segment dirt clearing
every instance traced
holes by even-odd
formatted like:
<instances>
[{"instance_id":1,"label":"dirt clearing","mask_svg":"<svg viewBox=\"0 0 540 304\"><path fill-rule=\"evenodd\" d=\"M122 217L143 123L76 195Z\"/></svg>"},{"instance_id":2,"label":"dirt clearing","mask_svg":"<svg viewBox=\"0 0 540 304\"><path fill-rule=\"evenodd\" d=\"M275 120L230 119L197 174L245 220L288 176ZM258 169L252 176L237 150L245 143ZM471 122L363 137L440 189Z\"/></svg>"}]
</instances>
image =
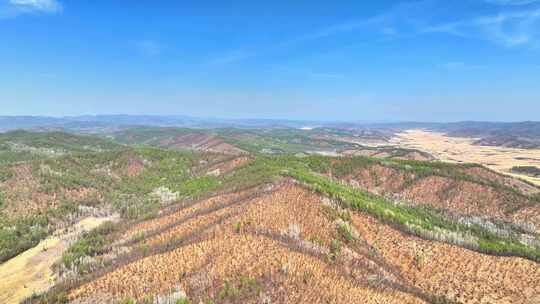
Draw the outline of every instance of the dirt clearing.
<instances>
[{"instance_id":1,"label":"dirt clearing","mask_svg":"<svg viewBox=\"0 0 540 304\"><path fill-rule=\"evenodd\" d=\"M501 173L521 178L540 186L540 178L531 177L526 175L511 173L510 170L513 166L533 166L540 167L540 149L522 149L501 147L473 145L475 138L470 138L450 137L442 133L433 132L424 130L408 130L398 134L390 140L390 143L403 147L421 150L430 154L443 161L463 163L477 163Z\"/></svg>"},{"instance_id":2,"label":"dirt clearing","mask_svg":"<svg viewBox=\"0 0 540 304\"><path fill-rule=\"evenodd\" d=\"M35 293L38 294L45 291L53 285L55 280L51 267L62 255L64 251L68 248L70 242L83 232L92 230L107 221L114 220L114 217L89 217L76 224L68 233L60 234L55 234L42 241L36 246L24 252L0 265L0 277L3 281L0 285L0 303L7 304L16 304Z\"/></svg>"}]
</instances>

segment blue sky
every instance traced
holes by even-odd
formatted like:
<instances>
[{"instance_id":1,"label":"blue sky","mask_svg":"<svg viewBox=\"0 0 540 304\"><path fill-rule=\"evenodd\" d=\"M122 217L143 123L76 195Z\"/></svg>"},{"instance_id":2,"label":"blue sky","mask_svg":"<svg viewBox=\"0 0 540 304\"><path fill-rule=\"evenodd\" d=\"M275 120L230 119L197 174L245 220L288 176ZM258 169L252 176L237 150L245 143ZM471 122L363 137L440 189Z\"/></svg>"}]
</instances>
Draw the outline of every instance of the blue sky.
<instances>
[{"instance_id":1,"label":"blue sky","mask_svg":"<svg viewBox=\"0 0 540 304\"><path fill-rule=\"evenodd\" d=\"M230 118L269 118L370 121L540 120L540 0L312 1L136 1L0 0L0 115L50 115L54 116L88 114L170 114Z\"/></svg>"}]
</instances>

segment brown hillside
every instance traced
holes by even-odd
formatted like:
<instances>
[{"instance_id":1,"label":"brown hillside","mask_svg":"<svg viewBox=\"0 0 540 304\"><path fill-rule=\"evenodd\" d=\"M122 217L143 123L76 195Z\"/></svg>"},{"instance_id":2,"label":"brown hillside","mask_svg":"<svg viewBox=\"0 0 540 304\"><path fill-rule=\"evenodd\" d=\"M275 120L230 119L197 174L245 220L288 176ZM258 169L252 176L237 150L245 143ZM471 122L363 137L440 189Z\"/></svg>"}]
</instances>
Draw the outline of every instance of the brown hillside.
<instances>
[{"instance_id":1,"label":"brown hillside","mask_svg":"<svg viewBox=\"0 0 540 304\"><path fill-rule=\"evenodd\" d=\"M465 173L470 174L481 178L490 181L496 182L507 186L526 194L535 194L540 192L540 187L531 184L517 178L512 177L498 173L483 167L473 167L462 170Z\"/></svg>"},{"instance_id":2,"label":"brown hillside","mask_svg":"<svg viewBox=\"0 0 540 304\"><path fill-rule=\"evenodd\" d=\"M536 232L540 231L540 204L524 195L485 183L434 175L423 177L416 176L413 172L400 170L376 164L371 166L358 169L354 174L343 177L346 182L356 187L378 194L392 197L394 199L401 200L413 205L426 205L434 208L446 210L461 215L487 217L513 222L530 222L535 226ZM469 173L479 177L479 181L500 178L506 181L506 177L501 177L493 172L494 176L488 176L489 171L481 169L470 169Z\"/></svg>"},{"instance_id":3,"label":"brown hillside","mask_svg":"<svg viewBox=\"0 0 540 304\"><path fill-rule=\"evenodd\" d=\"M151 248L145 257L128 263L122 263L70 292L70 298L77 303L105 303L131 296L140 299L158 294L165 295L174 290L184 290L192 304L212 300L216 303L431 303L444 299L473 303L535 303L535 296L539 295L540 266L534 262L519 258L507 258L484 255L458 247L408 236L383 224L368 216L343 210L329 200L306 190L292 181L286 180L279 184L211 198L196 204L186 206L164 216L141 223L126 232L117 245ZM336 229L342 225L350 225L353 239L346 239Z\"/></svg>"},{"instance_id":4,"label":"brown hillside","mask_svg":"<svg viewBox=\"0 0 540 304\"><path fill-rule=\"evenodd\" d=\"M52 208L58 207L63 198L77 202L81 202L90 199L100 201L101 195L96 189L82 186L75 189L62 188L55 192L46 191L45 186L40 176L42 174L60 174L62 173L52 171L49 167L43 165L39 167L30 163L22 163L13 166L9 169L13 173L12 177L5 181L0 183L0 190L4 190L6 203L4 208L0 211L0 216L4 215L12 218L20 216L27 216L43 212Z\"/></svg>"},{"instance_id":5,"label":"brown hillside","mask_svg":"<svg viewBox=\"0 0 540 304\"><path fill-rule=\"evenodd\" d=\"M200 133L191 133L189 134L181 135L173 138L161 140L160 145L164 147L182 150L191 150L211 152L229 154L235 155L247 153L245 151L230 144L226 143L221 139L213 135Z\"/></svg>"}]
</instances>

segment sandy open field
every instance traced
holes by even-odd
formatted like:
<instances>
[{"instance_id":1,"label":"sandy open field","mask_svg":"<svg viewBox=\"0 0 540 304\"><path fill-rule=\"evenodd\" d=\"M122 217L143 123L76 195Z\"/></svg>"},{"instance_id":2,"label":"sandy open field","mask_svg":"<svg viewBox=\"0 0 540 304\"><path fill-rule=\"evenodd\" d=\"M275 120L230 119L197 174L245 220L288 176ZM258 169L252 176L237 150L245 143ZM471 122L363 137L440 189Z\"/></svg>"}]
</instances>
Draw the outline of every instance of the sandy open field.
<instances>
[{"instance_id":1,"label":"sandy open field","mask_svg":"<svg viewBox=\"0 0 540 304\"><path fill-rule=\"evenodd\" d=\"M540 167L540 149L522 149L499 147L472 145L475 139L471 138L467 138L449 137L442 133L433 132L424 130L408 130L399 134L390 140L391 143L402 147L418 149L429 153L442 161L472 163L477 163L504 174L515 176L533 183L540 186L540 178L536 178L523 175L510 173L510 169L514 166L533 166Z\"/></svg>"},{"instance_id":2,"label":"sandy open field","mask_svg":"<svg viewBox=\"0 0 540 304\"><path fill-rule=\"evenodd\" d=\"M84 231L88 231L113 218L97 218L91 217L83 220L74 226L74 228L69 233L61 235L53 235L42 241L36 246L11 259L0 266L0 276L1 280L0 289L0 303L7 304L16 304L35 293L43 292L54 285L54 276L51 268L56 261L59 260L63 253L68 247L71 240Z\"/></svg>"}]
</instances>

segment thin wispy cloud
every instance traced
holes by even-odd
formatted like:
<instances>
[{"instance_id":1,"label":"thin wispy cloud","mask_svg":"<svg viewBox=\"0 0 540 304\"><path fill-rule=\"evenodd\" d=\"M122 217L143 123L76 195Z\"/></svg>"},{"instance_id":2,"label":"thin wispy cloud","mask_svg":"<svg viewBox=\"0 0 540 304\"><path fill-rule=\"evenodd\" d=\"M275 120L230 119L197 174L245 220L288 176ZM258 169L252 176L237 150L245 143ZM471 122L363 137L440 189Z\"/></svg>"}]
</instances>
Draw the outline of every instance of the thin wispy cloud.
<instances>
[{"instance_id":1,"label":"thin wispy cloud","mask_svg":"<svg viewBox=\"0 0 540 304\"><path fill-rule=\"evenodd\" d=\"M163 48L161 44L155 41L151 40L141 40L136 43L136 47L139 52L143 55L153 57L159 55L162 51Z\"/></svg>"},{"instance_id":2,"label":"thin wispy cloud","mask_svg":"<svg viewBox=\"0 0 540 304\"><path fill-rule=\"evenodd\" d=\"M36 11L52 13L62 11L63 7L58 1L54 0L9 0L10 4L22 10L32 11Z\"/></svg>"},{"instance_id":3,"label":"thin wispy cloud","mask_svg":"<svg viewBox=\"0 0 540 304\"><path fill-rule=\"evenodd\" d=\"M337 24L326 27L312 33L309 33L304 36L299 38L299 40L313 40L327 37L339 34L358 30L364 28L368 25L373 22L373 19L364 19L366 20L350 21L351 22Z\"/></svg>"},{"instance_id":4,"label":"thin wispy cloud","mask_svg":"<svg viewBox=\"0 0 540 304\"><path fill-rule=\"evenodd\" d=\"M312 40L323 39L335 35L360 32L400 38L415 37L428 34L446 34L471 39L485 40L506 47L520 47L540 48L540 8L537 4L526 8L517 6L527 4L540 3L540 0L487 0L487 2L502 5L513 6L504 9L493 15L481 15L454 21L436 21L444 19L449 8L447 3L435 0L426 0L401 3L378 15L368 18L329 26L304 36L301 40Z\"/></svg>"},{"instance_id":5,"label":"thin wispy cloud","mask_svg":"<svg viewBox=\"0 0 540 304\"><path fill-rule=\"evenodd\" d=\"M237 49L239 50L235 50L223 53L212 58L211 58L207 61L207 65L212 66L223 66L239 62L250 57L254 55L255 54L242 49Z\"/></svg>"},{"instance_id":6,"label":"thin wispy cloud","mask_svg":"<svg viewBox=\"0 0 540 304\"><path fill-rule=\"evenodd\" d=\"M336 73L315 72L309 72L307 75L311 77L318 78L338 79L342 79L346 77L342 74Z\"/></svg>"},{"instance_id":7,"label":"thin wispy cloud","mask_svg":"<svg viewBox=\"0 0 540 304\"><path fill-rule=\"evenodd\" d=\"M450 71L461 71L466 70L481 69L486 67L484 66L473 64L466 63L462 61L450 61L441 64L440 67L445 70Z\"/></svg>"},{"instance_id":8,"label":"thin wispy cloud","mask_svg":"<svg viewBox=\"0 0 540 304\"><path fill-rule=\"evenodd\" d=\"M465 20L432 26L426 28L421 31L424 33L443 33L468 38L473 38L485 40L507 47L526 46L536 48L540 46L540 9L534 10L505 12L492 16L483 16L474 18L469 20Z\"/></svg>"},{"instance_id":9,"label":"thin wispy cloud","mask_svg":"<svg viewBox=\"0 0 540 304\"><path fill-rule=\"evenodd\" d=\"M347 77L344 74L332 72L322 71L316 71L308 69L295 67L284 65L273 65L270 67L272 71L286 72L285 73L305 78L313 78L330 79L343 79Z\"/></svg>"},{"instance_id":10,"label":"thin wispy cloud","mask_svg":"<svg viewBox=\"0 0 540 304\"><path fill-rule=\"evenodd\" d=\"M59 13L63 11L63 5L59 1L55 0L0 0L0 18L11 18L16 17L20 15L27 14L36 14L40 13L47 14L52 14Z\"/></svg>"},{"instance_id":11,"label":"thin wispy cloud","mask_svg":"<svg viewBox=\"0 0 540 304\"><path fill-rule=\"evenodd\" d=\"M53 73L46 72L44 73L38 73L36 76L40 78L49 79L56 79L57 77L57 75Z\"/></svg>"},{"instance_id":12,"label":"thin wispy cloud","mask_svg":"<svg viewBox=\"0 0 540 304\"><path fill-rule=\"evenodd\" d=\"M424 0L418 1L400 3L390 8L389 10L373 16L355 20L324 26L314 31L306 33L303 35L282 40L263 47L256 47L244 48L239 49L224 53L207 61L207 66L221 66L240 62L246 59L301 46L306 42L321 40L337 35L360 31L364 31L377 34L391 38L406 35L410 35L413 25L417 25L417 20L416 16L423 12L432 10L438 0ZM404 22L408 26L403 26Z\"/></svg>"},{"instance_id":13,"label":"thin wispy cloud","mask_svg":"<svg viewBox=\"0 0 540 304\"><path fill-rule=\"evenodd\" d=\"M443 2L435 0L423 0L419 1L414 1L402 2L395 5L377 15L356 20L352 20L342 23L331 25L309 34L304 37L307 39L318 39L340 34L346 34L352 32L362 31L386 36L409 35L417 31L416 29L425 25L429 22L430 15L435 14L439 11L446 11L448 5Z\"/></svg>"},{"instance_id":14,"label":"thin wispy cloud","mask_svg":"<svg viewBox=\"0 0 540 304\"><path fill-rule=\"evenodd\" d=\"M276 42L263 48L250 48L250 52L243 49L235 50L221 55L209 61L209 65L220 66L239 62L249 58L259 56L276 51L297 47L307 42L319 40L336 35L362 30L368 30L373 29L384 36L391 37L399 34L398 30L391 21L395 19L395 15L399 14L403 11L410 11L412 7L408 4L399 4L389 11L379 15L358 20L350 20L352 21L322 27L317 30L306 34Z\"/></svg>"},{"instance_id":15,"label":"thin wispy cloud","mask_svg":"<svg viewBox=\"0 0 540 304\"><path fill-rule=\"evenodd\" d=\"M397 35L398 33L396 29L392 27L386 27L382 29L381 32L386 35L391 36Z\"/></svg>"},{"instance_id":16,"label":"thin wispy cloud","mask_svg":"<svg viewBox=\"0 0 540 304\"><path fill-rule=\"evenodd\" d=\"M406 4L398 4L387 11L375 16L345 22L327 26L298 38L297 41L305 41L321 39L336 35L359 31L371 31L385 35L394 35L398 34L394 21L400 19L399 16L403 14L403 11L408 11L412 5Z\"/></svg>"},{"instance_id":17,"label":"thin wispy cloud","mask_svg":"<svg viewBox=\"0 0 540 304\"><path fill-rule=\"evenodd\" d=\"M213 58L207 59L205 65L211 67L230 65L242 62L249 58L259 57L274 53L285 52L290 49L301 48L306 43L317 43L338 35L344 36L349 35L353 40L364 39L379 39L383 41L403 39L414 39L429 35L449 35L474 40L482 40L501 46L511 48L523 47L534 48L540 48L540 7L534 3L540 4L540 0L474 0L482 3L496 13L473 16L466 14L454 15L448 13L461 4L440 0L420 0L401 2L378 14L344 22L324 26L302 35L268 43L264 46L252 46L221 53Z\"/></svg>"},{"instance_id":18,"label":"thin wispy cloud","mask_svg":"<svg viewBox=\"0 0 540 304\"><path fill-rule=\"evenodd\" d=\"M450 70L461 70L467 67L467 65L463 62L458 61L454 61L452 62L448 62L441 64L441 66L443 69Z\"/></svg>"}]
</instances>

